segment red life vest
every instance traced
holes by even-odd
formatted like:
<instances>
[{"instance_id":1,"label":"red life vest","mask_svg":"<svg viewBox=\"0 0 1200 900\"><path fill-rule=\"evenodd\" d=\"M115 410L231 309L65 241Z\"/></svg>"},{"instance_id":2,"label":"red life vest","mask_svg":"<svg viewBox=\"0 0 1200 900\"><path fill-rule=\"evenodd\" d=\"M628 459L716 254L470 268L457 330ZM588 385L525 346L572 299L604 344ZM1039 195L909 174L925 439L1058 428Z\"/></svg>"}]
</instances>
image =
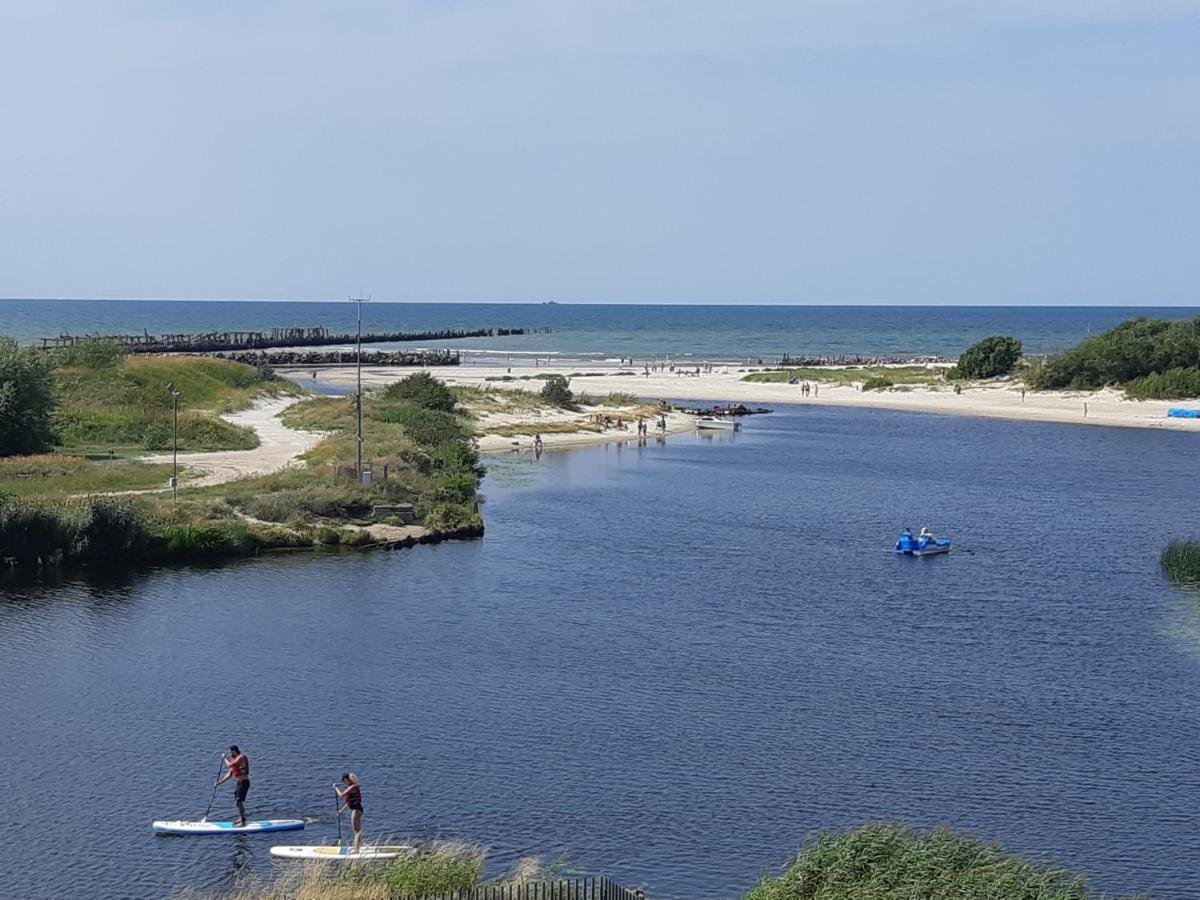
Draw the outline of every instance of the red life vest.
<instances>
[{"instance_id":1,"label":"red life vest","mask_svg":"<svg viewBox=\"0 0 1200 900\"><path fill-rule=\"evenodd\" d=\"M241 779L247 777L248 773L248 761L244 754L239 754L236 758L230 761L229 766L230 776L236 779Z\"/></svg>"}]
</instances>

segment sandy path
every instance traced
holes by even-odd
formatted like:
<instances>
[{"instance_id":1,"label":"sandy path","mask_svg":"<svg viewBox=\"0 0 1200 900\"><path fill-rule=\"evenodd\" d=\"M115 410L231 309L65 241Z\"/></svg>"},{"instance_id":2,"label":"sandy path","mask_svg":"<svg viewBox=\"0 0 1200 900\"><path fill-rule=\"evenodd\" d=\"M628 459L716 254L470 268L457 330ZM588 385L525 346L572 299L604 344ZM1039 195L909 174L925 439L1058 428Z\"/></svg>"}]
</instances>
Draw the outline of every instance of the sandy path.
<instances>
[{"instance_id":1,"label":"sandy path","mask_svg":"<svg viewBox=\"0 0 1200 900\"><path fill-rule=\"evenodd\" d=\"M203 487L227 482L241 477L265 474L299 464L299 457L324 437L321 433L303 431L287 428L278 417L282 412L304 398L285 396L264 398L248 409L221 416L232 424L251 428L259 434L260 446L251 450L179 453L179 467L202 472L202 476L182 482L180 487ZM153 463L171 463L172 455L168 453L142 457L143 461Z\"/></svg>"},{"instance_id":2,"label":"sandy path","mask_svg":"<svg viewBox=\"0 0 1200 900\"><path fill-rule=\"evenodd\" d=\"M1177 406L1200 408L1200 401L1131 401L1112 389L1094 392L1027 392L1023 400L1018 386L1004 383L967 388L957 395L946 384L937 389L915 386L909 391L860 392L853 386L820 385L818 397L802 398L798 385L742 382L744 372L733 368L693 377L672 374L618 375L616 368L588 368L598 376L572 379L572 389L602 395L611 392L629 392L653 401L662 398L719 402L812 404L901 410L1090 425L1154 428L1200 432L1200 420L1167 418L1167 409ZM486 382L485 378L505 375L506 368L448 367L429 370L447 383L537 390L540 381ZM418 369L364 367L363 383L377 387L395 381ZM354 367L324 369L319 376L325 383L341 386L354 384ZM556 369L513 369L518 374L546 374Z\"/></svg>"}]
</instances>

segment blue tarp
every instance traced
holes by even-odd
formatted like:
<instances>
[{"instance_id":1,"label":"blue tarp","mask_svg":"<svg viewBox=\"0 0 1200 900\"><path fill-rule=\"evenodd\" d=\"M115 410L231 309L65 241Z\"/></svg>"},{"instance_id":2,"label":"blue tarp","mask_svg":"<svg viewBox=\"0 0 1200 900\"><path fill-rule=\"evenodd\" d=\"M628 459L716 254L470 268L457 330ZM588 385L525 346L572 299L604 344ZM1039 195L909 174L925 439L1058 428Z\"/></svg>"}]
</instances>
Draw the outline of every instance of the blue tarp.
<instances>
[{"instance_id":1,"label":"blue tarp","mask_svg":"<svg viewBox=\"0 0 1200 900\"><path fill-rule=\"evenodd\" d=\"M1200 418L1200 409L1172 408L1168 412L1168 417L1185 418Z\"/></svg>"}]
</instances>

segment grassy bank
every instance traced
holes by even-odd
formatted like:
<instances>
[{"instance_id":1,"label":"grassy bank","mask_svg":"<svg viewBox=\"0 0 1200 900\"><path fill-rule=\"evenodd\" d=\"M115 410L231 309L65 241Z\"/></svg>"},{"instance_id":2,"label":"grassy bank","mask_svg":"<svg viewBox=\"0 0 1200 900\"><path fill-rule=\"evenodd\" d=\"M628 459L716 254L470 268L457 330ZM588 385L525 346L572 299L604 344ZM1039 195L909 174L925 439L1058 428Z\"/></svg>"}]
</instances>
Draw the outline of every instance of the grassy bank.
<instances>
[{"instance_id":1,"label":"grassy bank","mask_svg":"<svg viewBox=\"0 0 1200 900\"><path fill-rule=\"evenodd\" d=\"M54 411L51 418L54 441L59 449L79 455L87 453L131 453L171 449L173 438L173 409L170 385L179 391L179 447L180 451L253 449L259 441L251 429L238 427L220 418L220 414L246 408L261 396L300 392L297 387L265 370L223 360L195 357L126 356L96 352L67 354L58 360L54 372Z\"/></svg>"},{"instance_id":2,"label":"grassy bank","mask_svg":"<svg viewBox=\"0 0 1200 900\"><path fill-rule=\"evenodd\" d=\"M20 498L39 498L45 501L58 501L86 493L104 493L161 488L168 483L172 470L170 465L155 465L120 459L108 460L90 460L74 456L47 454L0 458L0 496Z\"/></svg>"},{"instance_id":3,"label":"grassy bank","mask_svg":"<svg viewBox=\"0 0 1200 900\"><path fill-rule=\"evenodd\" d=\"M923 366L871 366L867 367L813 367L791 368L751 373L744 376L743 381L756 383L797 382L817 382L838 385L871 385L867 389L875 389L899 385L923 385L944 383L945 379L942 370L927 368Z\"/></svg>"}]
</instances>

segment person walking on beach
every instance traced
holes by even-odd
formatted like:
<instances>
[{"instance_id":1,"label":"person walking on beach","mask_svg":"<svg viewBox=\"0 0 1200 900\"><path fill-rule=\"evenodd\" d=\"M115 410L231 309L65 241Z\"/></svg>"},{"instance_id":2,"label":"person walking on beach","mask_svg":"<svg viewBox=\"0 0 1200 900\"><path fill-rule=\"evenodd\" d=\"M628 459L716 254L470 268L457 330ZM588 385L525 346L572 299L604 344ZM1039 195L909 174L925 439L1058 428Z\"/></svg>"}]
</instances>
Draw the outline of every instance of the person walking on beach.
<instances>
[{"instance_id":1,"label":"person walking on beach","mask_svg":"<svg viewBox=\"0 0 1200 900\"><path fill-rule=\"evenodd\" d=\"M361 789L358 777L352 773L345 773L341 776L342 786L333 783L333 788L339 799L344 802L338 812L338 816L349 809L351 826L354 836L351 851L358 852L361 845L363 811Z\"/></svg>"},{"instance_id":2,"label":"person walking on beach","mask_svg":"<svg viewBox=\"0 0 1200 900\"><path fill-rule=\"evenodd\" d=\"M229 747L229 756L222 755L223 761L228 771L216 781L215 787L231 779L235 779L235 792L234 797L239 813L239 820L236 824L238 828L246 825L245 801L250 785L250 764L247 756L234 744Z\"/></svg>"}]
</instances>

